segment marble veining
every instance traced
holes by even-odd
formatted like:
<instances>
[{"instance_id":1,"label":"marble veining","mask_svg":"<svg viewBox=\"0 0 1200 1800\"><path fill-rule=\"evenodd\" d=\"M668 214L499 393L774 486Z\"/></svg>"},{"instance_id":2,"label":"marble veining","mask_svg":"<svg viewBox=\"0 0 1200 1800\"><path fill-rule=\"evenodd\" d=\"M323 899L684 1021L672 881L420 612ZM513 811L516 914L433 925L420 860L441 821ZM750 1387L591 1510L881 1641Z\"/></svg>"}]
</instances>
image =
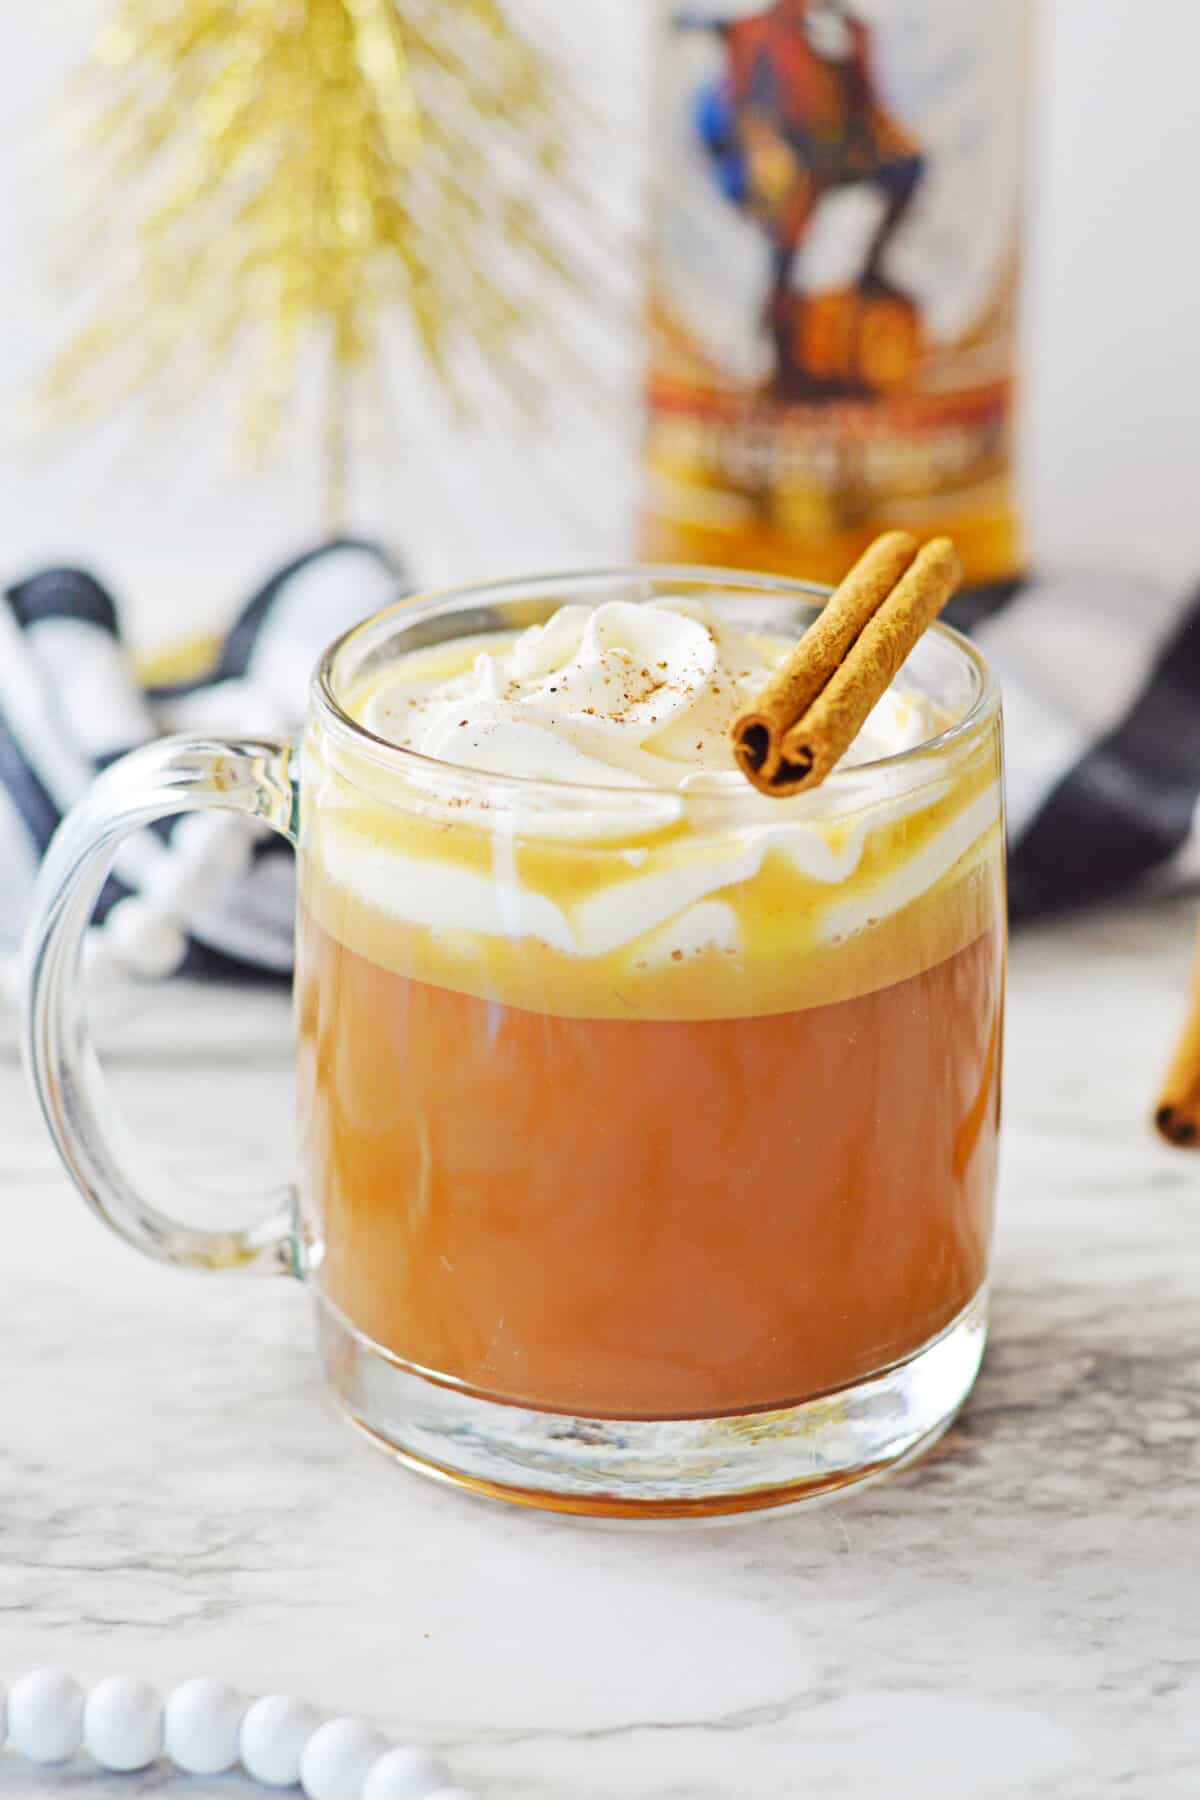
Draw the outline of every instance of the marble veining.
<instances>
[{"instance_id":1,"label":"marble veining","mask_svg":"<svg viewBox=\"0 0 1200 1800\"><path fill-rule=\"evenodd\" d=\"M440 1752L485 1800L924 1800L927 1795L1170 1800L1200 1793L1200 1623L1196 1507L1200 1466L1200 1162L1157 1146L1144 1119L1181 996L1190 947L1191 908L1178 902L1104 913L1019 938L1013 954L1005 1143L992 1344L970 1409L929 1459L886 1482L816 1509L706 1525L604 1526L499 1509L417 1481L361 1445L338 1420L316 1377L304 1292L288 1285L172 1275L138 1259L89 1218L54 1163L10 1053L0 1054L0 1176L5 1204L0 1409L0 1679L51 1659L90 1679L123 1669L163 1683L207 1672L257 1691L291 1687L327 1709L358 1709ZM286 1002L262 993L173 1000L154 1025L115 1035L115 1089L141 1125L190 1162L219 1135L264 1173L286 1160L289 1139ZM84 1777L81 1768L44 1774L0 1756L0 1796L251 1795L240 1778Z\"/></svg>"}]
</instances>

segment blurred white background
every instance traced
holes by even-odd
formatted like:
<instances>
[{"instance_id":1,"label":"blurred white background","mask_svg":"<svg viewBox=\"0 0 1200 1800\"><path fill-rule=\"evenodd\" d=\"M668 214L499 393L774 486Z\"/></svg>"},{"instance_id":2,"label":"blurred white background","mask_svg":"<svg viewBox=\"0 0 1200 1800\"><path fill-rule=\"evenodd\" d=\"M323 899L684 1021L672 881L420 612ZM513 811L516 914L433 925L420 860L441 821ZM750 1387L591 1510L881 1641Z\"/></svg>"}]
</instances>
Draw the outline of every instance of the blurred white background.
<instances>
[{"instance_id":1,"label":"blurred white background","mask_svg":"<svg viewBox=\"0 0 1200 1800\"><path fill-rule=\"evenodd\" d=\"M1196 441L1200 380L1200 243L1194 185L1200 161L1200 10L1169 0L1036 0L1023 440L1026 513L1034 559L1133 565L1182 581L1200 574ZM168 418L152 432L140 419L47 436L29 400L36 376L63 335L68 292L60 264L70 248L75 166L59 122L68 78L112 0L59 0L51 16L37 8L12 9L0 72L3 202L0 213L4 332L0 340L0 578L52 557L86 562L113 583L140 641L156 644L225 615L276 560L321 532L315 432L298 429L277 469L248 474L231 447L225 407ZM422 580L441 580L623 554L631 541L634 428L621 440L554 431L557 462L568 469L573 504L543 505L538 461L528 446L508 447L451 430L425 395L405 391L406 447L384 446L357 486L353 523L398 543ZM590 85L615 124L597 153L619 210L633 213L637 192L636 126L642 115L649 0L570 0L581 82ZM561 23L563 0L541 0Z\"/></svg>"}]
</instances>

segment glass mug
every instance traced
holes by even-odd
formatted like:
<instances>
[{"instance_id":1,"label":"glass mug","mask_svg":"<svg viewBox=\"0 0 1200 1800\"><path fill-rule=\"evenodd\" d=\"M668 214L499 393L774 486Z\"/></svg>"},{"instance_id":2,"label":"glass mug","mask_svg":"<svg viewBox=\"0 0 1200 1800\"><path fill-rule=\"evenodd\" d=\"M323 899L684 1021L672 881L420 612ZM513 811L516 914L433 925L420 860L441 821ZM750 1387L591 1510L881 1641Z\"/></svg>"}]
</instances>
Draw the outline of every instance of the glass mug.
<instances>
[{"instance_id":1,"label":"glass mug","mask_svg":"<svg viewBox=\"0 0 1200 1800\"><path fill-rule=\"evenodd\" d=\"M105 772L61 829L44 865L29 943L28 1055L43 1110L66 1167L93 1208L140 1250L177 1266L295 1275L311 1289L324 1371L349 1419L409 1465L476 1491L560 1510L641 1516L734 1511L804 1498L881 1472L933 1442L970 1392L984 1346L998 1110L1005 932L1000 707L979 652L944 626L925 634L904 670L944 728L918 747L833 774L817 792L779 801L742 786L695 793L496 776L396 748L351 717L353 695L407 653L542 622L562 604L697 597L746 629L793 640L809 622L824 590L773 578L690 569L633 569L509 582L403 601L346 633L319 663L301 743L169 739L136 751ZM206 806L238 810L283 832L296 846L300 1182L260 1198L244 1230L199 1231L168 1218L109 1104L83 1021L78 967L86 923L121 837L162 816Z\"/></svg>"}]
</instances>

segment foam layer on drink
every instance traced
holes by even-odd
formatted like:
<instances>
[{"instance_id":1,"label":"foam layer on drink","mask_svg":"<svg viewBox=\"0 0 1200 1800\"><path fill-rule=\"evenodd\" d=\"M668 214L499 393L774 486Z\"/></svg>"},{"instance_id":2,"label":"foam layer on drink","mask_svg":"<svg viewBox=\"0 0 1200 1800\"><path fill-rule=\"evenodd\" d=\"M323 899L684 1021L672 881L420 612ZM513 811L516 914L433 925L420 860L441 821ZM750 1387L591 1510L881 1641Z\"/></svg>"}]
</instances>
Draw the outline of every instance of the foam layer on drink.
<instances>
[{"instance_id":1,"label":"foam layer on drink","mask_svg":"<svg viewBox=\"0 0 1200 1800\"><path fill-rule=\"evenodd\" d=\"M927 743L951 722L903 680L879 701L834 781L786 803L755 794L732 765L727 730L788 646L740 631L703 603L683 599L564 608L530 631L458 640L402 656L367 674L341 705L373 738L416 754L399 757L310 733L305 747L303 849L305 900L332 935L393 970L512 1004L588 1016L711 1017L786 1010L871 990L938 962L986 929L999 905L1001 807L997 734L880 767L880 760Z\"/></svg>"},{"instance_id":2,"label":"foam layer on drink","mask_svg":"<svg viewBox=\"0 0 1200 1800\"><path fill-rule=\"evenodd\" d=\"M734 718L751 703L785 648L736 628L703 602L681 599L645 604L615 601L594 608L564 604L547 621L505 641L474 640L458 645L452 655L463 671L444 675L445 652L407 660L377 673L351 701L353 715L379 737L434 758L496 774L611 787L742 792L745 783L732 765L727 736ZM857 765L915 747L938 731L931 706L917 695L891 689L875 708L844 760Z\"/></svg>"}]
</instances>

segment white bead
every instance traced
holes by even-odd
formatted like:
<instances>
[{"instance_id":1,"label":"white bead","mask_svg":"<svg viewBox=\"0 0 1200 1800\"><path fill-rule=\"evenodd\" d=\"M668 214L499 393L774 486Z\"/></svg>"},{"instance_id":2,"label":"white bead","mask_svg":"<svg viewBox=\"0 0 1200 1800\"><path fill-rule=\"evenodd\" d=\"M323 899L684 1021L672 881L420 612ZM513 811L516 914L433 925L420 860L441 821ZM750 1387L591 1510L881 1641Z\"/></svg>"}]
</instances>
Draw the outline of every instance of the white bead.
<instances>
[{"instance_id":1,"label":"white bead","mask_svg":"<svg viewBox=\"0 0 1200 1800\"><path fill-rule=\"evenodd\" d=\"M245 1698L227 1684L209 1678L195 1678L182 1684L168 1698L164 1718L164 1745L167 1756L184 1772L197 1775L219 1774L228 1770L238 1761L240 1729L246 1706Z\"/></svg>"},{"instance_id":2,"label":"white bead","mask_svg":"<svg viewBox=\"0 0 1200 1800\"><path fill-rule=\"evenodd\" d=\"M210 839L214 815L199 811L185 814L177 818L171 828L170 837L172 850L188 860L201 860Z\"/></svg>"},{"instance_id":3,"label":"white bead","mask_svg":"<svg viewBox=\"0 0 1200 1800\"><path fill-rule=\"evenodd\" d=\"M104 1767L117 1772L129 1772L145 1768L161 1756L163 1737L163 1706L158 1692L148 1683L132 1677L114 1676L101 1681L88 1695L84 1712L84 1741L93 1758Z\"/></svg>"},{"instance_id":4,"label":"white bead","mask_svg":"<svg viewBox=\"0 0 1200 1800\"><path fill-rule=\"evenodd\" d=\"M83 979L89 989L98 989L123 984L128 980L127 972L118 958L111 944L106 941L104 926L90 926L84 936L81 957Z\"/></svg>"},{"instance_id":5,"label":"white bead","mask_svg":"<svg viewBox=\"0 0 1200 1800\"><path fill-rule=\"evenodd\" d=\"M362 1800L425 1800L437 1791L446 1789L452 1780L451 1772L441 1760L424 1749L402 1746L387 1751L370 1769L362 1793Z\"/></svg>"},{"instance_id":6,"label":"white bead","mask_svg":"<svg viewBox=\"0 0 1200 1800\"><path fill-rule=\"evenodd\" d=\"M38 1669L23 1676L14 1683L8 1697L8 1723L9 1741L16 1750L35 1763L59 1763L74 1755L80 1745L83 1727L84 1693L78 1682L66 1672L49 1669Z\"/></svg>"},{"instance_id":7,"label":"white bead","mask_svg":"<svg viewBox=\"0 0 1200 1800\"><path fill-rule=\"evenodd\" d=\"M214 881L241 876L249 863L253 846L246 821L240 818L198 812L185 815L178 820L171 831L171 850L181 859L193 866L193 870Z\"/></svg>"},{"instance_id":8,"label":"white bead","mask_svg":"<svg viewBox=\"0 0 1200 1800\"><path fill-rule=\"evenodd\" d=\"M119 900L106 915L103 929L108 944L129 972L142 979L159 979L173 974L182 962L187 950L186 936L175 922L138 896L132 895Z\"/></svg>"},{"instance_id":9,"label":"white bead","mask_svg":"<svg viewBox=\"0 0 1200 1800\"><path fill-rule=\"evenodd\" d=\"M300 1765L300 1781L310 1800L361 1800L363 1786L370 1767L392 1746L383 1734L363 1721L351 1718L336 1718L319 1727L304 1749Z\"/></svg>"},{"instance_id":10,"label":"white bead","mask_svg":"<svg viewBox=\"0 0 1200 1800\"><path fill-rule=\"evenodd\" d=\"M258 1782L272 1786L290 1786L299 1781L302 1753L308 1741L321 1725L323 1716L314 1708L293 1696L279 1694L260 1697L252 1703L242 1721L239 1744L241 1760L248 1774Z\"/></svg>"}]
</instances>

